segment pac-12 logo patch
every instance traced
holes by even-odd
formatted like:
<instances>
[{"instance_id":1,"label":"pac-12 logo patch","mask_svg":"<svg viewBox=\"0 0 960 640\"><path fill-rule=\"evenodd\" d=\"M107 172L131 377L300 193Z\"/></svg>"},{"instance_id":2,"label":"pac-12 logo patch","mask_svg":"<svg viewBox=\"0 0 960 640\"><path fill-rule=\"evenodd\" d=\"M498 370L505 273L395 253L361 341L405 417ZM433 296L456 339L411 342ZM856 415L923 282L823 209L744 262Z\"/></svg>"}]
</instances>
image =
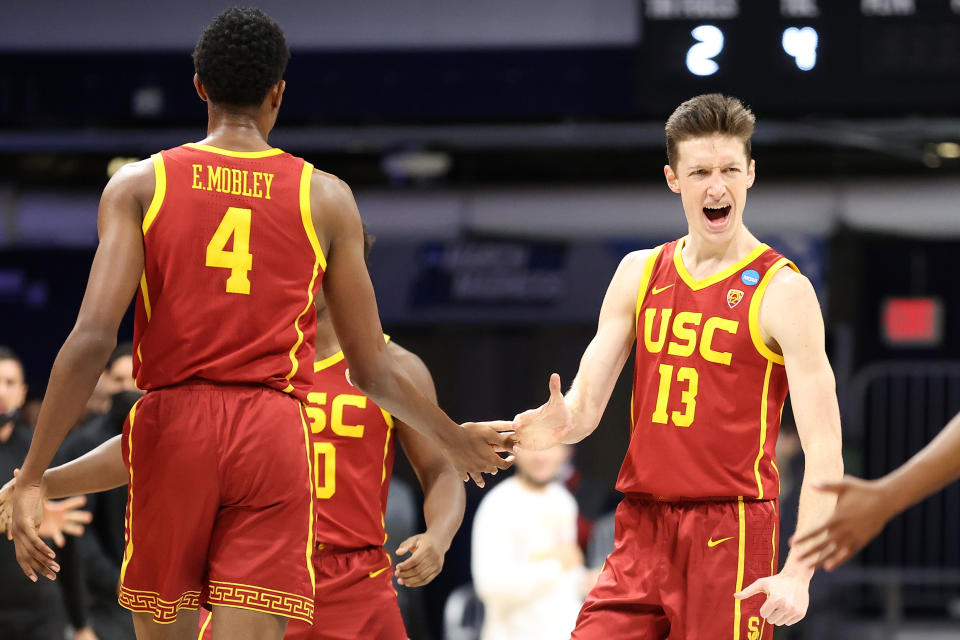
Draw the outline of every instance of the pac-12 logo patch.
<instances>
[{"instance_id":1,"label":"pac-12 logo patch","mask_svg":"<svg viewBox=\"0 0 960 640\"><path fill-rule=\"evenodd\" d=\"M744 271L741 275L741 281L746 285L750 286L754 286L758 284L760 280L759 274L756 270L751 269Z\"/></svg>"},{"instance_id":2,"label":"pac-12 logo patch","mask_svg":"<svg viewBox=\"0 0 960 640\"><path fill-rule=\"evenodd\" d=\"M727 293L727 302L728 306L732 309L738 305L744 296L744 292L740 290L736 289L730 289Z\"/></svg>"}]
</instances>

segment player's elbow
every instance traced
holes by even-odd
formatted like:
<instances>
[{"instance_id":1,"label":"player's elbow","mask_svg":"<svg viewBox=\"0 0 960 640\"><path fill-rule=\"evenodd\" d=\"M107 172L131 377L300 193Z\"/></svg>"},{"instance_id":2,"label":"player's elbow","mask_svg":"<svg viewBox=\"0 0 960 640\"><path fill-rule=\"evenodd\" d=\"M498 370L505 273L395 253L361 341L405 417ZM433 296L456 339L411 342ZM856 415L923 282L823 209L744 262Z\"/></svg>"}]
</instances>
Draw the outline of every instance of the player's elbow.
<instances>
[{"instance_id":1,"label":"player's elbow","mask_svg":"<svg viewBox=\"0 0 960 640\"><path fill-rule=\"evenodd\" d=\"M61 352L82 359L89 359L93 361L107 360L116 346L117 339L115 330L89 323L82 324L78 323L70 334L65 342Z\"/></svg>"}]
</instances>

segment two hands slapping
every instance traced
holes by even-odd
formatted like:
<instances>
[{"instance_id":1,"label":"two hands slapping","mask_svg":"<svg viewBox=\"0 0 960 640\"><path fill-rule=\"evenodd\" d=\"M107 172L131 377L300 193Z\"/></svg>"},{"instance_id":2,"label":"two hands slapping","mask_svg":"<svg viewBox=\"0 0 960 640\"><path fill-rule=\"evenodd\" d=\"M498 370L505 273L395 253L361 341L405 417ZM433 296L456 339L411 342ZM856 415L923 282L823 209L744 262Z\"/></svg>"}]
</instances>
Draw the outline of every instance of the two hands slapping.
<instances>
[{"instance_id":1,"label":"two hands slapping","mask_svg":"<svg viewBox=\"0 0 960 640\"><path fill-rule=\"evenodd\" d=\"M494 475L501 469L507 469L513 464L515 453L521 449L542 450L560 444L572 428L572 416L561 391L560 375L553 373L550 378L549 387L550 393L548 401L539 407L519 414L511 421L468 422L461 425L463 434L463 444L458 447L445 447L445 453L464 481L472 479L480 487L484 486L483 473ZM501 457L500 453L507 453L507 457Z\"/></svg>"}]
</instances>

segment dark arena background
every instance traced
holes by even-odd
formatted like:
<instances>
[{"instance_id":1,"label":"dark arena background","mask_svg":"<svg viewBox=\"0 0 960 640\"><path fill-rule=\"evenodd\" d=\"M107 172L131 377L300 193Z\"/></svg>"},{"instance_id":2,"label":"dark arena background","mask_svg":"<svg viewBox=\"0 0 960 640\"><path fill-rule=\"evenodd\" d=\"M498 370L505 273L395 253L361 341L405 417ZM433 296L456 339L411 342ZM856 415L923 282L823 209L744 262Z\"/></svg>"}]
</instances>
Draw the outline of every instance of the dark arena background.
<instances>
[{"instance_id":1,"label":"dark arena background","mask_svg":"<svg viewBox=\"0 0 960 640\"><path fill-rule=\"evenodd\" d=\"M696 94L718 91L740 97L758 116L753 148L758 173L743 219L753 233L793 260L814 285L822 307L843 422L846 471L874 478L902 463L932 438L960 406L960 0L383 0L302 2L275 0L261 6L283 27L291 49L286 92L272 143L348 181L376 243L369 261L384 327L395 340L423 358L436 381L440 403L456 421L504 419L544 401L551 371L569 384L592 333L606 285L624 254L676 238L686 231L680 200L664 185L664 121L677 104ZM97 239L97 202L107 179L123 164L205 135L206 107L193 92L191 50L203 27L229 3L170 0L160 3L37 0L0 4L0 340L24 360L31 404L42 397L53 359L75 320ZM906 512L848 565L813 578L810 611L803 623L776 631L775 638L935 640L960 637L960 485L954 485ZM466 517L437 580L417 591L398 587L411 639L475 640L480 617L470 592L470 525L483 491L468 484ZM630 360L597 431L575 449L572 473L583 527L598 531L619 498L612 487L629 437ZM801 466L793 433L781 448L783 540L793 531ZM394 480L409 487L394 516L421 528L415 476L400 455ZM132 309L119 338L132 338Z\"/></svg>"}]
</instances>

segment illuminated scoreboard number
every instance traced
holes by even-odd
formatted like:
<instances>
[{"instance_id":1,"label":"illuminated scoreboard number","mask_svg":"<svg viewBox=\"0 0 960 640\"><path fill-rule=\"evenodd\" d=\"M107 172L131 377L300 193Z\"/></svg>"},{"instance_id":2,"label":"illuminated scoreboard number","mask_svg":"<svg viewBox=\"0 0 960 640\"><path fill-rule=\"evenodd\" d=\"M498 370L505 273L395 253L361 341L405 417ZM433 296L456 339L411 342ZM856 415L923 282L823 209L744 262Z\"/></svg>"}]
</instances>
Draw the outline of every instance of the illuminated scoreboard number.
<instances>
[{"instance_id":1,"label":"illuminated scoreboard number","mask_svg":"<svg viewBox=\"0 0 960 640\"><path fill-rule=\"evenodd\" d=\"M690 33L695 42L687 50L685 62L689 72L697 76L709 76L715 74L720 68L714 58L723 51L726 40L722 29L714 25L706 24L695 27ZM810 71L816 66L819 35L813 27L789 27L783 31L781 42L783 51L793 58L797 68L802 71Z\"/></svg>"}]
</instances>

